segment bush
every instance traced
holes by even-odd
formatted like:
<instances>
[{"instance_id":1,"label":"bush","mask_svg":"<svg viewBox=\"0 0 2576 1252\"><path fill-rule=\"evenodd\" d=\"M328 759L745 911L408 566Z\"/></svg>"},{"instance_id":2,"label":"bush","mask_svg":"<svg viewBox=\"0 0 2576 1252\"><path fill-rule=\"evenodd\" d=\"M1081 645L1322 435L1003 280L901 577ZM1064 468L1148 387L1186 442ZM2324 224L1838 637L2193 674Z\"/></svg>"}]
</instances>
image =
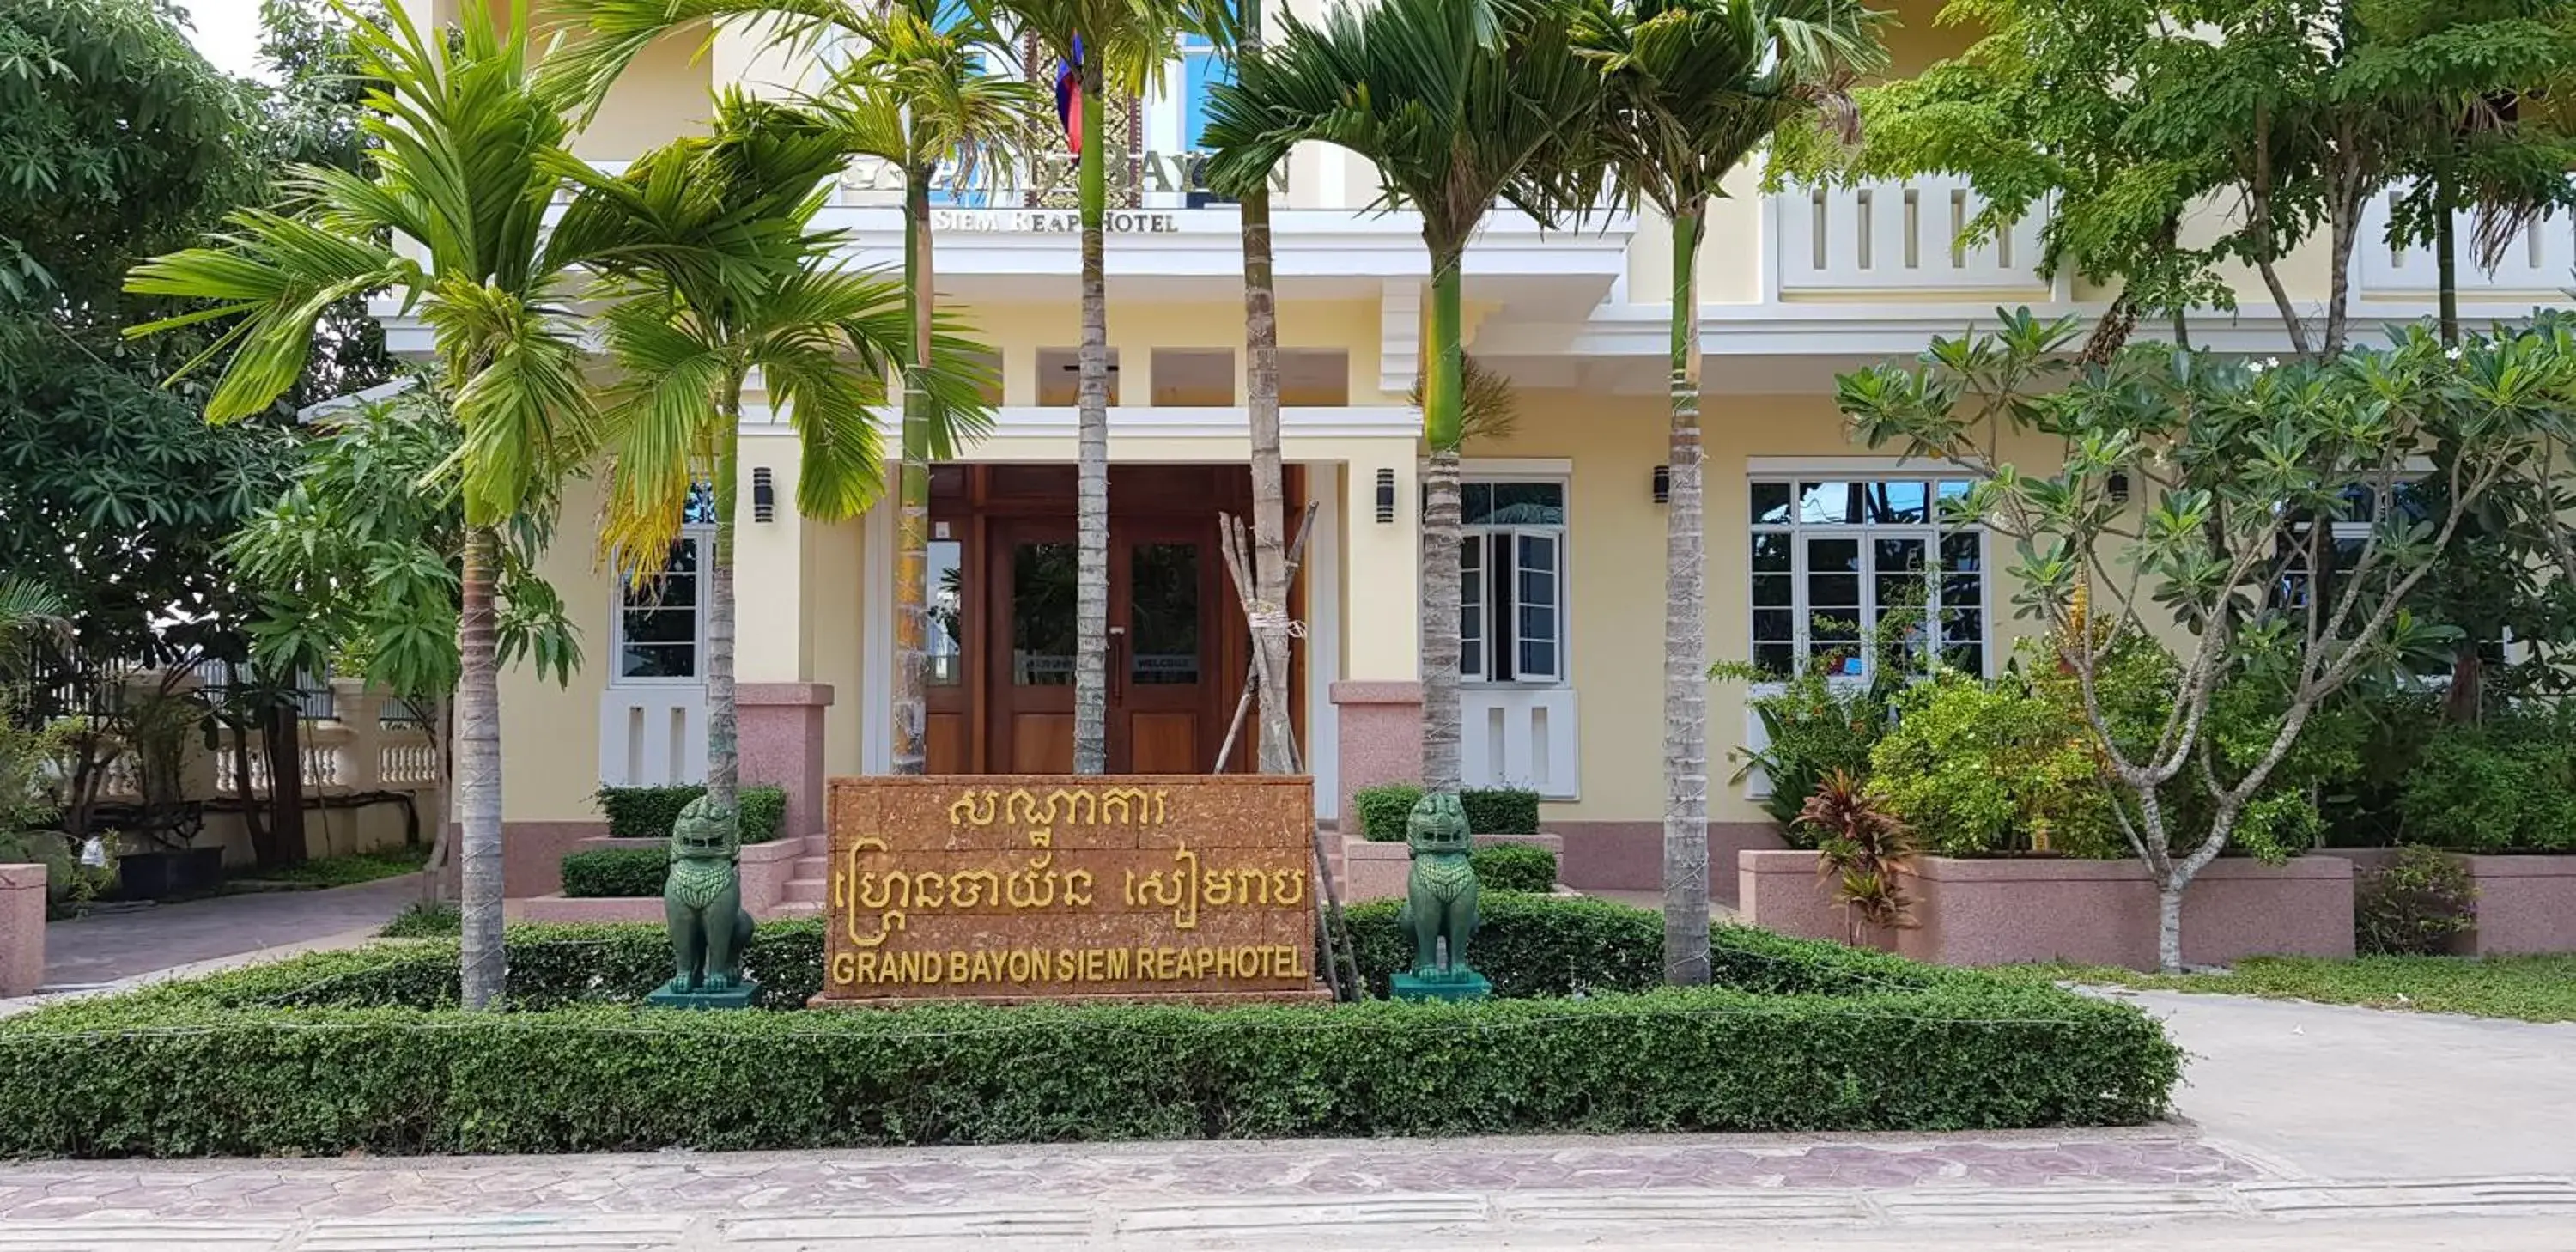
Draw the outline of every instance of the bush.
<instances>
[{"instance_id":1,"label":"bush","mask_svg":"<svg viewBox=\"0 0 2576 1252\"><path fill-rule=\"evenodd\" d=\"M1535 791L1517 788L1465 788L1459 797L1472 834L1530 835L1540 833L1539 814L1540 797Z\"/></svg>"},{"instance_id":2,"label":"bush","mask_svg":"<svg viewBox=\"0 0 2576 1252\"><path fill-rule=\"evenodd\" d=\"M2568 851L2576 848L2576 730L2552 715L2503 716L2487 727L2453 725L2441 728L2427 743L2399 798L2399 810L2408 839L2432 846L2470 852Z\"/></svg>"},{"instance_id":3,"label":"bush","mask_svg":"<svg viewBox=\"0 0 2576 1252\"><path fill-rule=\"evenodd\" d=\"M658 897L662 894L668 870L668 850L666 846L618 848L575 851L561 859L562 894L568 897L603 897L626 898Z\"/></svg>"},{"instance_id":4,"label":"bush","mask_svg":"<svg viewBox=\"0 0 2576 1252\"><path fill-rule=\"evenodd\" d=\"M2468 870L2443 852L2424 846L2401 847L2385 867L2363 874L2355 886L2356 945L2363 955L2441 955L2448 952L2451 940L2474 926L2477 886Z\"/></svg>"},{"instance_id":5,"label":"bush","mask_svg":"<svg viewBox=\"0 0 2576 1252\"><path fill-rule=\"evenodd\" d=\"M2048 850L2089 857L2121 857L2131 853L2114 822L2110 799L2097 782L2096 758L2087 727L2013 677L1987 683L1952 671L1902 694L1895 723L1870 751L1869 795L1910 827L1923 850L1950 857L2013 850Z\"/></svg>"},{"instance_id":6,"label":"bush","mask_svg":"<svg viewBox=\"0 0 2576 1252\"><path fill-rule=\"evenodd\" d=\"M1512 788L1464 788L1460 794L1461 806L1472 834L1539 834L1539 795L1534 791ZM1353 794L1363 837L1372 841L1399 842L1405 840L1407 817L1424 792L1416 783L1390 783L1360 789Z\"/></svg>"},{"instance_id":7,"label":"bush","mask_svg":"<svg viewBox=\"0 0 2576 1252\"><path fill-rule=\"evenodd\" d=\"M1422 796L1423 790L1418 784L1390 783L1360 789L1353 794L1364 837L1372 841L1401 842L1406 838L1406 825L1409 813Z\"/></svg>"},{"instance_id":8,"label":"bush","mask_svg":"<svg viewBox=\"0 0 2576 1252\"><path fill-rule=\"evenodd\" d=\"M2152 1021L2134 1008L1972 975L1927 970L1915 985L1856 977L1893 959L1720 929L1737 960L1773 948L1786 954L1765 964L1809 978L1842 970L1837 990L1782 994L1731 986L1569 1000L1200 1008L1168 1005L924 1006L878 1012L684 1013L602 1003L479 1015L438 1006L453 991L455 948L439 942L321 954L0 1019L0 1157L410 1154L726 1150L1139 1139L1709 1131L1939 1131L2145 1122L2165 1112L2181 1058ZM649 986L659 969L605 970L604 950L566 936L537 943L512 935L513 980ZM763 928L751 960L766 978L780 936L818 944L819 924Z\"/></svg>"},{"instance_id":9,"label":"bush","mask_svg":"<svg viewBox=\"0 0 2576 1252\"><path fill-rule=\"evenodd\" d=\"M1743 764L1733 779L1741 783L1755 768L1762 770L1771 792L1758 802L1791 847L1812 849L1814 840L1797 821L1803 805L1828 773L1838 770L1866 778L1872 749L1887 730L1889 689L1877 681L1862 689L1848 689L1830 684L1821 664L1793 677L1776 693L1750 696L1745 702L1763 727L1766 746L1757 750L1739 749L1735 755Z\"/></svg>"},{"instance_id":10,"label":"bush","mask_svg":"<svg viewBox=\"0 0 2576 1252\"><path fill-rule=\"evenodd\" d=\"M705 793L704 785L601 787L593 799L607 821L610 837L667 840L682 808ZM781 787L755 784L739 788L740 836L742 844L763 843L780 836L784 822L786 797Z\"/></svg>"},{"instance_id":11,"label":"bush","mask_svg":"<svg viewBox=\"0 0 2576 1252\"><path fill-rule=\"evenodd\" d=\"M1557 856L1545 848L1520 844L1504 844L1474 848L1470 857L1471 868L1480 885L1488 892L1503 891L1547 893L1553 891L1557 878Z\"/></svg>"},{"instance_id":12,"label":"bush","mask_svg":"<svg viewBox=\"0 0 2576 1252\"><path fill-rule=\"evenodd\" d=\"M413 901L377 932L379 936L387 938L424 938L457 936L461 927L461 914L457 905L451 902Z\"/></svg>"}]
</instances>

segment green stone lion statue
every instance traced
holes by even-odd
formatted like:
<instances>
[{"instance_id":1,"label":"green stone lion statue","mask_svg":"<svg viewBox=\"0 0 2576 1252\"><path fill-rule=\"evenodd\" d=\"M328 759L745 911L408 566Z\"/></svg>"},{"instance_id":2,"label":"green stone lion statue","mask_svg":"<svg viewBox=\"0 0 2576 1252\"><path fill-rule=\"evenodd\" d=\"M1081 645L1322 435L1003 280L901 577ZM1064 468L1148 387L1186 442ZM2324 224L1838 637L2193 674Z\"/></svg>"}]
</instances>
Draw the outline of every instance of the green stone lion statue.
<instances>
[{"instance_id":1,"label":"green stone lion statue","mask_svg":"<svg viewBox=\"0 0 2576 1252\"><path fill-rule=\"evenodd\" d=\"M665 891L666 916L676 972L661 994L677 997L730 992L745 984L741 967L753 930L753 920L741 904L738 815L711 805L704 795L686 805L674 823Z\"/></svg>"},{"instance_id":2,"label":"green stone lion statue","mask_svg":"<svg viewBox=\"0 0 2576 1252\"><path fill-rule=\"evenodd\" d=\"M1415 948L1415 978L1468 977L1467 952L1479 923L1479 885L1471 867L1472 836L1458 796L1452 793L1425 794L1407 816L1407 838L1411 856L1408 892L1399 917L1399 929L1411 937ZM1440 940L1447 940L1446 965L1441 961Z\"/></svg>"}]
</instances>

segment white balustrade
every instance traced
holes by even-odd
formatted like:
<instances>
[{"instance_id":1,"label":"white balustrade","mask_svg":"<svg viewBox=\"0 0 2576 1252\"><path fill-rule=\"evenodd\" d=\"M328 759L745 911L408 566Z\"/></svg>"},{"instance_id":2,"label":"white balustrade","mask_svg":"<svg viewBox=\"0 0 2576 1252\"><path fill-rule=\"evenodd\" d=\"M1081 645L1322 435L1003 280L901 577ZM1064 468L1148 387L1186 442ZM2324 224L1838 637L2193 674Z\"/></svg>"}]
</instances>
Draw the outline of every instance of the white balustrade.
<instances>
[{"instance_id":1,"label":"white balustrade","mask_svg":"<svg viewBox=\"0 0 2576 1252\"><path fill-rule=\"evenodd\" d=\"M1579 743L1576 693L1570 688L1466 685L1461 694L1463 782L1470 787L1523 787L1551 800L1575 800L1579 786Z\"/></svg>"},{"instance_id":2,"label":"white balustrade","mask_svg":"<svg viewBox=\"0 0 2576 1252\"><path fill-rule=\"evenodd\" d=\"M599 780L605 786L645 786L704 782L707 751L706 702L703 686L695 684L612 686L601 694Z\"/></svg>"},{"instance_id":3,"label":"white balustrade","mask_svg":"<svg viewBox=\"0 0 2576 1252\"><path fill-rule=\"evenodd\" d=\"M2576 220L2565 212L2529 225L2509 238L2495 268L2480 268L2471 246L2479 224L2475 212L2455 215L2456 287L2464 298L2555 300L2576 285ZM2402 191L2394 188L2373 198L2365 208L2357 244L2358 278L2363 298L2382 296L2430 298L2439 294L2439 257L2431 245L2392 246L2386 238L2394 200Z\"/></svg>"},{"instance_id":4,"label":"white balustrade","mask_svg":"<svg viewBox=\"0 0 2576 1252\"><path fill-rule=\"evenodd\" d=\"M1999 237L1964 246L1959 237L1986 204L1962 177L1926 177L1899 182L1870 182L1847 187L1789 189L1770 198L1778 289L1782 293L1898 293L1922 290L2050 292L2051 283L2039 275L2041 213L2031 213Z\"/></svg>"}]
</instances>

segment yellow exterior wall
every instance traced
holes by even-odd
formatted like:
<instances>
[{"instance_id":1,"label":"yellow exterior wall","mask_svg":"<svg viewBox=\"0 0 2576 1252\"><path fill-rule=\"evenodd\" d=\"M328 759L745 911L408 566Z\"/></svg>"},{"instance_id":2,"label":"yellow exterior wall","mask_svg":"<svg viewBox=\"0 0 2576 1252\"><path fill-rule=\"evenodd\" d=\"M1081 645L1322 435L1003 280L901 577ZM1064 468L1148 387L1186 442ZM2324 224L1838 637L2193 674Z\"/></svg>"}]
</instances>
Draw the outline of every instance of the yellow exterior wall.
<instances>
[{"instance_id":1,"label":"yellow exterior wall","mask_svg":"<svg viewBox=\"0 0 2576 1252\"><path fill-rule=\"evenodd\" d=\"M539 561L539 572L562 598L581 645L583 663L562 688L524 664L504 669L500 677L504 816L509 821L584 821L598 818L590 799L599 782L597 767L601 734L599 705L615 660L611 655L611 609L616 593L612 576L594 559L590 526L601 497L597 479L579 479L566 483L555 541Z\"/></svg>"}]
</instances>

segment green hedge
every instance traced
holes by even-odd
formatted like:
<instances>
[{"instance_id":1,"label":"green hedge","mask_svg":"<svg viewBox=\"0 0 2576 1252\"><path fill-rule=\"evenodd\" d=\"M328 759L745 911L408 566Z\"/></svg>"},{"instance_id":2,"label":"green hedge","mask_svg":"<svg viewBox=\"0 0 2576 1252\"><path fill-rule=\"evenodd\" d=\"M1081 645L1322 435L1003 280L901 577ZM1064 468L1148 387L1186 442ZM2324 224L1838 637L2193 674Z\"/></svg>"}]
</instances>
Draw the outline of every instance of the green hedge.
<instances>
[{"instance_id":1,"label":"green hedge","mask_svg":"<svg viewBox=\"0 0 2576 1252\"><path fill-rule=\"evenodd\" d=\"M1967 1130L2144 1122L2165 1112L2181 1054L2133 1007L1948 971L1921 971L1915 985L1869 977L1887 958L1770 938L1735 952L1769 951L1791 982L1834 982L1840 993L1773 994L1729 987L1550 1000L1241 1007L1052 1005L791 1013L670 1013L603 1003L484 1015L428 1006L453 991L455 946L435 940L319 955L0 1018L0 1156L189 1156L803 1149L870 1145L1260 1137L1746 1131ZM621 967L645 946L566 933L512 935L512 983L565 990L649 986L659 972ZM812 922L762 929L751 964L782 984L796 980L781 945L820 952Z\"/></svg>"},{"instance_id":2,"label":"green hedge","mask_svg":"<svg viewBox=\"0 0 2576 1252\"><path fill-rule=\"evenodd\" d=\"M1461 807L1473 834L1539 834L1539 797L1535 791L1507 788L1465 788L1460 793ZM1390 783L1361 789L1353 794L1364 838L1376 841L1399 842L1405 838L1406 818L1423 793L1421 785L1411 783Z\"/></svg>"},{"instance_id":3,"label":"green hedge","mask_svg":"<svg viewBox=\"0 0 2576 1252\"><path fill-rule=\"evenodd\" d=\"M667 840L683 807L706 792L703 785L600 787L593 800L606 819L611 837ZM748 844L766 842L782 834L786 799L782 787L754 784L739 788L741 843Z\"/></svg>"},{"instance_id":4,"label":"green hedge","mask_svg":"<svg viewBox=\"0 0 2576 1252\"><path fill-rule=\"evenodd\" d=\"M1557 877L1557 856L1543 847L1519 844L1505 844L1474 848L1470 856L1471 868L1480 884L1489 891L1516 891L1545 893L1553 890Z\"/></svg>"},{"instance_id":5,"label":"green hedge","mask_svg":"<svg viewBox=\"0 0 2576 1252\"><path fill-rule=\"evenodd\" d=\"M565 855L561 860L562 894L568 897L611 897L626 898L659 897L663 892L669 861L667 844L630 848L585 849Z\"/></svg>"}]
</instances>

